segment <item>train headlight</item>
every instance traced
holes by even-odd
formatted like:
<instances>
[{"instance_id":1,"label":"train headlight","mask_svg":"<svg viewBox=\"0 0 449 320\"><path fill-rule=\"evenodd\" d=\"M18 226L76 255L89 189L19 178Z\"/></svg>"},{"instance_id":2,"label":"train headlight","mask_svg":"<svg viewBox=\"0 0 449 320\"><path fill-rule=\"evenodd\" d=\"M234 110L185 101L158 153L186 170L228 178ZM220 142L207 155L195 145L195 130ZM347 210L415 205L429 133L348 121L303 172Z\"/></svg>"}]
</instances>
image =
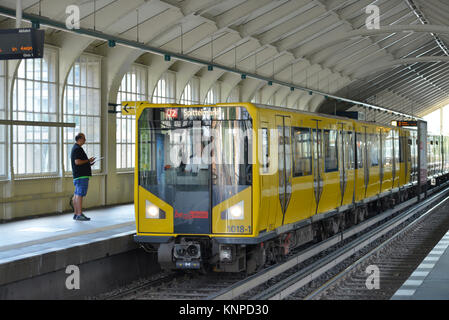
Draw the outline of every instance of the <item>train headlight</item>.
<instances>
[{"instance_id":1,"label":"train headlight","mask_svg":"<svg viewBox=\"0 0 449 320\"><path fill-rule=\"evenodd\" d=\"M244 218L244 202L243 200L226 210L222 212L222 218L229 220L243 220Z\"/></svg>"},{"instance_id":2,"label":"train headlight","mask_svg":"<svg viewBox=\"0 0 449 320\"><path fill-rule=\"evenodd\" d=\"M152 203L150 201L146 200L146 218L149 219L165 219L165 211L162 210Z\"/></svg>"}]
</instances>

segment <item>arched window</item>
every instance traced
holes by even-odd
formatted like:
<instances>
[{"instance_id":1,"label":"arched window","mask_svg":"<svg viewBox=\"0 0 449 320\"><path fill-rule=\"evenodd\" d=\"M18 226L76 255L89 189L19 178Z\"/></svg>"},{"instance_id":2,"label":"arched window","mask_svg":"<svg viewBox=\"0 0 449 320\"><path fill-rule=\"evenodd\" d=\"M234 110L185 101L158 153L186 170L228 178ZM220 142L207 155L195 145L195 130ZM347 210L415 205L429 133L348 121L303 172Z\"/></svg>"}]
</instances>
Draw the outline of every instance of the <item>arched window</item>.
<instances>
[{"instance_id":1,"label":"arched window","mask_svg":"<svg viewBox=\"0 0 449 320\"><path fill-rule=\"evenodd\" d=\"M116 120L116 168L124 170L135 168L135 116L124 116L118 112ZM130 71L125 74L122 79L121 85L118 92L117 99L117 103L119 104L123 101L143 101L147 100L146 90L147 84L147 69L145 66L133 65Z\"/></svg>"},{"instance_id":2,"label":"arched window","mask_svg":"<svg viewBox=\"0 0 449 320\"><path fill-rule=\"evenodd\" d=\"M261 101L260 97L261 93L260 95L260 90L256 91L256 92L251 101L253 103L258 103L256 104L260 103L260 99Z\"/></svg>"},{"instance_id":3,"label":"arched window","mask_svg":"<svg viewBox=\"0 0 449 320\"><path fill-rule=\"evenodd\" d=\"M65 172L71 171L71 166L70 155L72 147L75 142L75 137L77 133L81 132L85 134L86 138L86 143L83 147L88 157L97 156L101 156L101 87L100 83L101 75L101 62L100 57L89 55L82 55L76 60L69 73L64 92L64 121L77 123L75 128L64 128L64 140ZM99 171L101 162L97 162L91 169Z\"/></svg>"},{"instance_id":4,"label":"arched window","mask_svg":"<svg viewBox=\"0 0 449 320\"><path fill-rule=\"evenodd\" d=\"M6 65L5 61L0 61L0 119L6 120L6 105L7 101L6 92ZM7 164L6 141L6 126L0 124L0 179L6 178L6 174L7 170L6 169Z\"/></svg>"},{"instance_id":5,"label":"arched window","mask_svg":"<svg viewBox=\"0 0 449 320\"><path fill-rule=\"evenodd\" d=\"M220 102L221 88L220 83L218 82L216 82L209 90L206 96L205 102L203 103L208 104L215 104Z\"/></svg>"},{"instance_id":6,"label":"arched window","mask_svg":"<svg viewBox=\"0 0 449 320\"><path fill-rule=\"evenodd\" d=\"M228 103L233 102L240 102L240 88L239 86L235 86L232 90L229 96L228 95L227 101Z\"/></svg>"},{"instance_id":7,"label":"arched window","mask_svg":"<svg viewBox=\"0 0 449 320\"><path fill-rule=\"evenodd\" d=\"M158 82L154 91L152 102L154 103L176 103L175 92L175 74L171 72L165 72L161 77Z\"/></svg>"},{"instance_id":8,"label":"arched window","mask_svg":"<svg viewBox=\"0 0 449 320\"><path fill-rule=\"evenodd\" d=\"M38 121L47 121L54 122L58 121L57 92L57 51L46 46L43 58L39 59L27 59L20 62L13 86L13 110L12 114L14 120ZM13 160L14 174L19 177L26 176L57 175L59 167L57 145L59 129L55 127L35 126L13 126Z\"/></svg>"},{"instance_id":9,"label":"arched window","mask_svg":"<svg viewBox=\"0 0 449 320\"><path fill-rule=\"evenodd\" d=\"M189 105L194 104L198 104L200 103L199 98L199 94L200 88L199 83L200 83L198 78L192 78L187 84L184 90L180 100L180 104L184 104Z\"/></svg>"}]
</instances>

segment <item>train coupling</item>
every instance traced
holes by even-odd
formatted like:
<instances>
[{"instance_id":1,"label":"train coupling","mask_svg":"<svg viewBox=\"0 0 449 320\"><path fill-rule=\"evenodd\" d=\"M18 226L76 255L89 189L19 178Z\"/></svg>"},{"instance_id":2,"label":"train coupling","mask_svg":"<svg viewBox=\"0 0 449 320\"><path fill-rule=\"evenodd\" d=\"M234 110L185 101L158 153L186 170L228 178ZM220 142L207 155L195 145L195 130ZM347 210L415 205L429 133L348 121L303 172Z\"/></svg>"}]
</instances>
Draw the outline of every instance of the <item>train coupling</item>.
<instances>
[{"instance_id":1,"label":"train coupling","mask_svg":"<svg viewBox=\"0 0 449 320\"><path fill-rule=\"evenodd\" d=\"M188 242L186 243L175 244L173 250L173 254L175 265L177 269L200 269L201 261L200 263L201 257L201 248L200 244Z\"/></svg>"}]
</instances>

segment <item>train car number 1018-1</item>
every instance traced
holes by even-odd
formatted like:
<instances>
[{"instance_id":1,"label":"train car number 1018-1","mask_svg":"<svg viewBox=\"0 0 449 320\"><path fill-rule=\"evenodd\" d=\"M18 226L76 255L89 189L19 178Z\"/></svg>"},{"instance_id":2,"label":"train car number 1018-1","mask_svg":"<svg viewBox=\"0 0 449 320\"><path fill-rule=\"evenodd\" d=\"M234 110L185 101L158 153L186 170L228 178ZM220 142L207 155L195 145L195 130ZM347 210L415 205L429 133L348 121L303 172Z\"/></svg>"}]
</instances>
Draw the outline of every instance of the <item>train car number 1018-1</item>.
<instances>
[{"instance_id":1,"label":"train car number 1018-1","mask_svg":"<svg viewBox=\"0 0 449 320\"><path fill-rule=\"evenodd\" d=\"M228 224L227 228L227 232L234 233L251 233L251 227L250 225L244 226L246 225L233 225L229 226Z\"/></svg>"}]
</instances>

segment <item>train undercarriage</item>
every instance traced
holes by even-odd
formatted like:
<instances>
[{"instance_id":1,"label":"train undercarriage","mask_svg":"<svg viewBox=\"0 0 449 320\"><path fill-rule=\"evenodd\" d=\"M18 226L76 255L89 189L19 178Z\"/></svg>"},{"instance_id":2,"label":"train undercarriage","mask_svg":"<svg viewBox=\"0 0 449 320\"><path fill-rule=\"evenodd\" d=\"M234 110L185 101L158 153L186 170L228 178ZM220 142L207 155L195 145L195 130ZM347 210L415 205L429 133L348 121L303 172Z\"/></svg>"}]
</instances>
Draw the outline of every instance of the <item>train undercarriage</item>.
<instances>
[{"instance_id":1,"label":"train undercarriage","mask_svg":"<svg viewBox=\"0 0 449 320\"><path fill-rule=\"evenodd\" d=\"M269 265L285 260L291 251L306 244L324 240L365 220L389 209L416 196L418 186L414 184L374 198L370 202L356 204L345 210L331 214L322 219L313 221L300 227L291 229L276 236L256 243L220 243L218 238L185 236L174 238L171 242L153 245L153 250L157 248L158 256L158 261L163 269L200 270L204 272L242 272L253 273ZM449 174L437 176L433 182L437 186L449 180ZM427 188L433 188L429 179Z\"/></svg>"}]
</instances>

